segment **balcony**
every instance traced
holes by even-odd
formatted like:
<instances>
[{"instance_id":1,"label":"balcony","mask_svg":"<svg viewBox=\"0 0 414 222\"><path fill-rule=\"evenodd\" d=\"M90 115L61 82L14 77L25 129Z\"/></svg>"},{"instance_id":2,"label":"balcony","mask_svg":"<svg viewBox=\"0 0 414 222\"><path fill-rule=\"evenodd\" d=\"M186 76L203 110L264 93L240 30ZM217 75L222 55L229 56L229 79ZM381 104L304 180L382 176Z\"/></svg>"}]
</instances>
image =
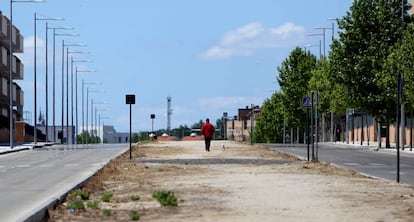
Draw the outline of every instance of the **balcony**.
<instances>
[{"instance_id":1,"label":"balcony","mask_svg":"<svg viewBox=\"0 0 414 222\"><path fill-rule=\"evenodd\" d=\"M3 75L5 74L4 72L8 70L8 56L7 49L1 46L0 49L0 72L1 70Z\"/></svg>"},{"instance_id":2,"label":"balcony","mask_svg":"<svg viewBox=\"0 0 414 222\"><path fill-rule=\"evenodd\" d=\"M18 107L22 107L24 104L24 93L21 88L17 83L13 83L13 105Z\"/></svg>"},{"instance_id":3,"label":"balcony","mask_svg":"<svg viewBox=\"0 0 414 222\"><path fill-rule=\"evenodd\" d=\"M7 32L8 26L8 21L2 14L0 10L0 39L8 38L7 37L7 36L8 30Z\"/></svg>"},{"instance_id":4,"label":"balcony","mask_svg":"<svg viewBox=\"0 0 414 222\"><path fill-rule=\"evenodd\" d=\"M0 77L0 107L8 106L9 102L8 95L8 79L4 77Z\"/></svg>"},{"instance_id":5,"label":"balcony","mask_svg":"<svg viewBox=\"0 0 414 222\"><path fill-rule=\"evenodd\" d=\"M9 76L9 55L5 47L0 47L0 76ZM23 80L24 78L24 66L20 59L18 57L14 56L13 55L12 72L12 78L18 80Z\"/></svg>"},{"instance_id":6,"label":"balcony","mask_svg":"<svg viewBox=\"0 0 414 222\"><path fill-rule=\"evenodd\" d=\"M10 20L4 16L3 16L0 11L0 40L7 49L9 49L10 33L9 28L8 28L10 24ZM12 42L13 51L17 53L23 53L24 43L24 39L19 30L14 26L12 27L13 31Z\"/></svg>"},{"instance_id":7,"label":"balcony","mask_svg":"<svg viewBox=\"0 0 414 222\"><path fill-rule=\"evenodd\" d=\"M14 56L13 63L12 71L13 69L12 75L13 79L18 80L23 80L24 78L24 66L21 62L21 61L18 57Z\"/></svg>"}]
</instances>

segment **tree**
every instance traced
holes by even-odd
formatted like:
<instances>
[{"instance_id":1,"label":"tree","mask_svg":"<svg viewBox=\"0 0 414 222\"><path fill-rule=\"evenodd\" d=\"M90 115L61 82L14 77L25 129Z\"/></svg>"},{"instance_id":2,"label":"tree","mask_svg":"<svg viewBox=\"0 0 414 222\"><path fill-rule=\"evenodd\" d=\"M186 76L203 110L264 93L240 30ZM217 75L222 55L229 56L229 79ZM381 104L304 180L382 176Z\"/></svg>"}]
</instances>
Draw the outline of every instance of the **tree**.
<instances>
[{"instance_id":1,"label":"tree","mask_svg":"<svg viewBox=\"0 0 414 222\"><path fill-rule=\"evenodd\" d=\"M302 108L302 98L306 95L308 95L309 90L308 85L312 75L312 71L316 65L316 57L308 52L303 51L300 47L296 47L290 54L288 58L283 61L280 67L278 67L279 76L277 79L283 96L282 98L286 122L289 127L301 127L305 121L305 109Z\"/></svg>"},{"instance_id":2,"label":"tree","mask_svg":"<svg viewBox=\"0 0 414 222\"><path fill-rule=\"evenodd\" d=\"M327 112L331 111L330 108L330 102L332 99L331 93L332 95L333 89L332 84L329 77L330 68L329 63L327 60L323 59L319 60L315 68L311 71L312 75L312 76L309 81L309 88L311 91L318 92L320 93L319 100L318 111L323 112Z\"/></svg>"},{"instance_id":3,"label":"tree","mask_svg":"<svg viewBox=\"0 0 414 222\"><path fill-rule=\"evenodd\" d=\"M137 133L134 133L132 136L131 141L132 143L136 143L140 141L139 136Z\"/></svg>"},{"instance_id":4,"label":"tree","mask_svg":"<svg viewBox=\"0 0 414 222\"><path fill-rule=\"evenodd\" d=\"M193 129L201 129L201 128L204 123L201 119L199 122L195 123L190 127Z\"/></svg>"},{"instance_id":5,"label":"tree","mask_svg":"<svg viewBox=\"0 0 414 222\"><path fill-rule=\"evenodd\" d=\"M180 125L179 127L171 130L171 135L174 136L175 136L179 138L184 138L182 137L186 136L190 135L191 131L191 129L189 129L187 125Z\"/></svg>"},{"instance_id":6,"label":"tree","mask_svg":"<svg viewBox=\"0 0 414 222\"><path fill-rule=\"evenodd\" d=\"M393 47L401 38L402 29L401 12L401 1L391 0L360 0L354 2L349 11L338 23L340 29L343 31L339 33L340 38L334 42L330 55L331 67L330 78L337 84L342 85L335 88L347 90L343 94L346 100L352 108L367 112L375 117L384 118L389 124L395 116L395 104L389 99L389 95L383 87L383 78L394 78L390 76L385 77L382 73L386 59L392 51ZM411 21L405 9L404 13L404 18L406 22ZM410 8L405 0L404 5L406 9Z\"/></svg>"},{"instance_id":7,"label":"tree","mask_svg":"<svg viewBox=\"0 0 414 222\"><path fill-rule=\"evenodd\" d=\"M274 143L279 142L279 143L283 141L283 120L284 116L283 107L283 95L280 93L274 93L270 99L265 100L261 108L260 114L256 118L256 124L254 132L255 141L260 143Z\"/></svg>"},{"instance_id":8,"label":"tree","mask_svg":"<svg viewBox=\"0 0 414 222\"><path fill-rule=\"evenodd\" d=\"M221 119L217 119L216 122L215 129L216 127L216 134L220 135L219 136L219 137L224 138L224 133L226 129L225 128L225 122L223 118L219 118Z\"/></svg>"},{"instance_id":9,"label":"tree","mask_svg":"<svg viewBox=\"0 0 414 222\"><path fill-rule=\"evenodd\" d=\"M407 105L407 110L412 111L414 108L414 24L410 23L407 27L403 39L402 44L396 45L395 50L390 54L385 63L383 72L381 74L381 86L387 94L390 100L395 104L397 94L396 93L397 80L395 76L399 73L403 74L404 82L404 88L403 103Z\"/></svg>"}]
</instances>

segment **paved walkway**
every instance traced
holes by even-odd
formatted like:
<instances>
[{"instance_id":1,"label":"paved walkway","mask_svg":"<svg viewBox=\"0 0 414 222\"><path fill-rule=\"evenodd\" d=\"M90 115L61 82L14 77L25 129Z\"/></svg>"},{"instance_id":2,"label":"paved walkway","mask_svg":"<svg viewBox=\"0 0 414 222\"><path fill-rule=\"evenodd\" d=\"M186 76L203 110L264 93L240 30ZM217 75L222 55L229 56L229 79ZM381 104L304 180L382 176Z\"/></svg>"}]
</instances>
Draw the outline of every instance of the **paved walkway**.
<instances>
[{"instance_id":1,"label":"paved walkway","mask_svg":"<svg viewBox=\"0 0 414 222\"><path fill-rule=\"evenodd\" d=\"M14 145L12 149L9 144L4 145L0 145L0 155L9 153L22 151L25 150L29 150L37 148L42 148L40 147L49 146L53 144L51 143L39 142L35 144L34 143L30 143L18 144Z\"/></svg>"}]
</instances>

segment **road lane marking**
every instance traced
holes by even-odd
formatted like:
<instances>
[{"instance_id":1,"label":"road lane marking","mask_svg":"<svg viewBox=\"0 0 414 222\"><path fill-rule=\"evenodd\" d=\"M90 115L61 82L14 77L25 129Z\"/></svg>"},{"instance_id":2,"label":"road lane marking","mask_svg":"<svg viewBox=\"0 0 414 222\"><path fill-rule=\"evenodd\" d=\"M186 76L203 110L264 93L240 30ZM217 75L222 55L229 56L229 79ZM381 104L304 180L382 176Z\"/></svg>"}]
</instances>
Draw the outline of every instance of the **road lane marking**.
<instances>
[{"instance_id":1,"label":"road lane marking","mask_svg":"<svg viewBox=\"0 0 414 222\"><path fill-rule=\"evenodd\" d=\"M368 165L373 166L385 166L385 164L377 163L368 163Z\"/></svg>"},{"instance_id":2,"label":"road lane marking","mask_svg":"<svg viewBox=\"0 0 414 222\"><path fill-rule=\"evenodd\" d=\"M390 172L386 172L389 174L397 174L397 171L388 171ZM400 175L406 175L406 173L400 171Z\"/></svg>"},{"instance_id":3,"label":"road lane marking","mask_svg":"<svg viewBox=\"0 0 414 222\"><path fill-rule=\"evenodd\" d=\"M53 167L56 165L50 164L43 164L38 167Z\"/></svg>"},{"instance_id":4,"label":"road lane marking","mask_svg":"<svg viewBox=\"0 0 414 222\"><path fill-rule=\"evenodd\" d=\"M361 164L355 163L343 163L344 165L349 166L358 166Z\"/></svg>"},{"instance_id":5,"label":"road lane marking","mask_svg":"<svg viewBox=\"0 0 414 222\"><path fill-rule=\"evenodd\" d=\"M31 166L29 165L17 165L14 167L19 168L27 168Z\"/></svg>"},{"instance_id":6,"label":"road lane marking","mask_svg":"<svg viewBox=\"0 0 414 222\"><path fill-rule=\"evenodd\" d=\"M101 163L93 163L89 165L93 166L100 166L104 164Z\"/></svg>"},{"instance_id":7,"label":"road lane marking","mask_svg":"<svg viewBox=\"0 0 414 222\"><path fill-rule=\"evenodd\" d=\"M81 165L79 164L75 164L77 163L73 164L69 164L63 165L66 167L75 167Z\"/></svg>"}]
</instances>

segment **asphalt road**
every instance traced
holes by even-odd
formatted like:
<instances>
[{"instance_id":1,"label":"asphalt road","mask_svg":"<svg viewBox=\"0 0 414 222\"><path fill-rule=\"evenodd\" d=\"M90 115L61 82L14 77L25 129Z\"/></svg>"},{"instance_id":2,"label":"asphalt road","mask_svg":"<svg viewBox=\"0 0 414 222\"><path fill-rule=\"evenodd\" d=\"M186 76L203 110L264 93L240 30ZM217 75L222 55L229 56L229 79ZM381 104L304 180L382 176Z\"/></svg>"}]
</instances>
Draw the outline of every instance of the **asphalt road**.
<instances>
[{"instance_id":1,"label":"asphalt road","mask_svg":"<svg viewBox=\"0 0 414 222\"><path fill-rule=\"evenodd\" d=\"M36 221L29 218L35 218L38 211L53 202L59 199L66 193L91 176L102 167L111 159L123 152L127 150L129 146L125 144L116 144L110 145L107 144L103 145L76 145L57 146L13 153L0 156L0 194L1 198L0 205L0 221Z\"/></svg>"},{"instance_id":2,"label":"asphalt road","mask_svg":"<svg viewBox=\"0 0 414 222\"><path fill-rule=\"evenodd\" d=\"M383 148L377 151L372 147L365 147L345 145L330 143L318 143L318 157L319 161L353 169L359 172L370 176L393 181L397 181L397 157L395 149L385 149ZM414 185L414 152L400 152L400 182ZM296 155L306 160L307 158L307 146L302 144L261 144L272 148L279 151ZM312 160L312 146L310 146L310 157Z\"/></svg>"}]
</instances>

